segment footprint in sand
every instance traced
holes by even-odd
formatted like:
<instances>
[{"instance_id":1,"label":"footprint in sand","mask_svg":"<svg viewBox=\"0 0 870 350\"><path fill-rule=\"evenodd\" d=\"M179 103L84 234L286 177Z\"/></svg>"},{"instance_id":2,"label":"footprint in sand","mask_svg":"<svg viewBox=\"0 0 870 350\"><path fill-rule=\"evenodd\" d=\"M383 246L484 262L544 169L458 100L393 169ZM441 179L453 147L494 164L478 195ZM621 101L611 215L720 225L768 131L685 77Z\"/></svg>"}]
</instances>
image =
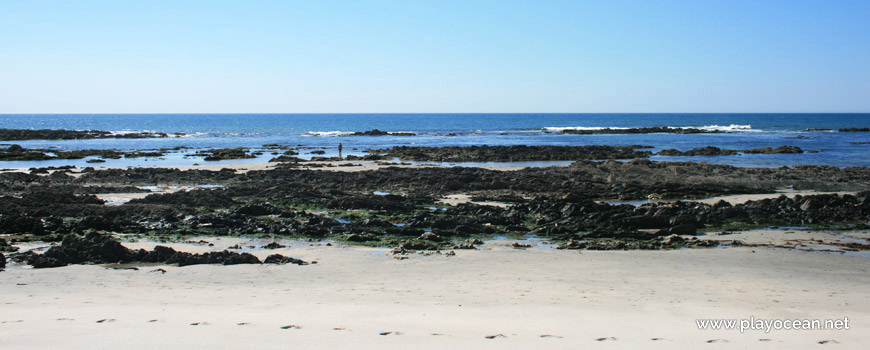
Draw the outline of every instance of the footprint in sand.
<instances>
[{"instance_id":1,"label":"footprint in sand","mask_svg":"<svg viewBox=\"0 0 870 350\"><path fill-rule=\"evenodd\" d=\"M150 323L158 322L158 319L153 319L151 320L146 321Z\"/></svg>"},{"instance_id":2,"label":"footprint in sand","mask_svg":"<svg viewBox=\"0 0 870 350\"><path fill-rule=\"evenodd\" d=\"M618 339L614 337L602 337L600 338L596 338L595 340L600 342L603 341L608 341L608 340L612 341L616 341Z\"/></svg>"},{"instance_id":3,"label":"footprint in sand","mask_svg":"<svg viewBox=\"0 0 870 350\"><path fill-rule=\"evenodd\" d=\"M301 326L290 324L292 325L286 325L279 328L286 330L287 329L301 329Z\"/></svg>"},{"instance_id":4,"label":"footprint in sand","mask_svg":"<svg viewBox=\"0 0 870 350\"><path fill-rule=\"evenodd\" d=\"M759 341L763 342L767 342L771 341L771 339L761 338L763 339L759 339Z\"/></svg>"},{"instance_id":5,"label":"footprint in sand","mask_svg":"<svg viewBox=\"0 0 870 350\"><path fill-rule=\"evenodd\" d=\"M722 339L713 339L705 341L708 343L720 343L718 342L727 343L728 341L729 340Z\"/></svg>"},{"instance_id":6,"label":"footprint in sand","mask_svg":"<svg viewBox=\"0 0 870 350\"><path fill-rule=\"evenodd\" d=\"M193 326L205 325L209 325L209 323L207 322L196 322L189 324Z\"/></svg>"},{"instance_id":7,"label":"footprint in sand","mask_svg":"<svg viewBox=\"0 0 870 350\"><path fill-rule=\"evenodd\" d=\"M385 332L380 332L379 335L384 336L392 334L395 335L401 335L404 333L397 331L387 331Z\"/></svg>"},{"instance_id":8,"label":"footprint in sand","mask_svg":"<svg viewBox=\"0 0 870 350\"><path fill-rule=\"evenodd\" d=\"M819 343L817 344L838 344L841 343L835 340L822 340L817 342Z\"/></svg>"},{"instance_id":9,"label":"footprint in sand","mask_svg":"<svg viewBox=\"0 0 870 350\"><path fill-rule=\"evenodd\" d=\"M117 320L113 319L100 319L102 320L97 320L96 323L107 323L114 322Z\"/></svg>"},{"instance_id":10,"label":"footprint in sand","mask_svg":"<svg viewBox=\"0 0 870 350\"><path fill-rule=\"evenodd\" d=\"M335 331L343 331L347 329L344 327L336 327L332 329Z\"/></svg>"},{"instance_id":11,"label":"footprint in sand","mask_svg":"<svg viewBox=\"0 0 870 350\"><path fill-rule=\"evenodd\" d=\"M250 324L246 322L239 322L241 323L237 323L237 325L241 326L248 325Z\"/></svg>"},{"instance_id":12,"label":"footprint in sand","mask_svg":"<svg viewBox=\"0 0 870 350\"><path fill-rule=\"evenodd\" d=\"M659 341L664 339L659 337L655 337L650 339L653 341Z\"/></svg>"},{"instance_id":13,"label":"footprint in sand","mask_svg":"<svg viewBox=\"0 0 870 350\"><path fill-rule=\"evenodd\" d=\"M547 334L543 334L539 336L542 338L564 338L561 336L559 336Z\"/></svg>"},{"instance_id":14,"label":"footprint in sand","mask_svg":"<svg viewBox=\"0 0 870 350\"><path fill-rule=\"evenodd\" d=\"M484 337L487 339L504 338L508 337L503 334L496 334L494 335L488 335Z\"/></svg>"},{"instance_id":15,"label":"footprint in sand","mask_svg":"<svg viewBox=\"0 0 870 350\"><path fill-rule=\"evenodd\" d=\"M59 321L74 321L74 319L70 318L59 318L55 320Z\"/></svg>"}]
</instances>

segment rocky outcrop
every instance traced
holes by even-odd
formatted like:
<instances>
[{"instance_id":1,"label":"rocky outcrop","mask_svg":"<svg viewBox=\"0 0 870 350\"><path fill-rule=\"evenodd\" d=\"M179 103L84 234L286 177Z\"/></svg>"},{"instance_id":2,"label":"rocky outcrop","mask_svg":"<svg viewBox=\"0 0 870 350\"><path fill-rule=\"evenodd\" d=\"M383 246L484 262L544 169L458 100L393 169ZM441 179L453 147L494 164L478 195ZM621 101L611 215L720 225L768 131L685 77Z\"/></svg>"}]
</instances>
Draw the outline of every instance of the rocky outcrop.
<instances>
[{"instance_id":1,"label":"rocky outcrop","mask_svg":"<svg viewBox=\"0 0 870 350\"><path fill-rule=\"evenodd\" d=\"M24 255L26 262L36 268L58 267L73 264L94 264L144 262L175 264L179 266L185 266L201 264L219 264L224 265L247 264L258 264L263 263L255 256L248 253L239 253L227 251L220 251L197 254L176 251L171 248L163 246L157 246L151 251L143 250L130 250L106 235L91 233L84 237L69 235L64 238L60 245L51 247L44 254L35 254L31 252ZM275 254L271 256L269 262L278 264L291 263L304 266L304 261Z\"/></svg>"},{"instance_id":2,"label":"rocky outcrop","mask_svg":"<svg viewBox=\"0 0 870 350\"><path fill-rule=\"evenodd\" d=\"M674 149L665 149L660 151L656 153L656 155L675 156L722 156L733 155L738 154L738 151L725 149L721 149L717 147L707 146L709 147L697 148L686 151L681 151Z\"/></svg>"},{"instance_id":3,"label":"rocky outcrop","mask_svg":"<svg viewBox=\"0 0 870 350\"><path fill-rule=\"evenodd\" d=\"M577 134L581 135L600 134L638 134L661 133L686 134L715 133L719 133L724 131L693 128L676 128L664 126L660 126L658 127L630 128L613 128L591 129L583 129L567 128L560 131L560 133L567 134Z\"/></svg>"},{"instance_id":4,"label":"rocky outcrop","mask_svg":"<svg viewBox=\"0 0 870 350\"><path fill-rule=\"evenodd\" d=\"M722 149L710 146L701 148L696 148L686 151L681 151L674 149L665 149L660 151L655 155L672 156L724 156L735 155L740 153L755 154L770 154L793 153L804 153L801 148L793 146L784 146L786 145L775 148L766 147L742 150L736 150Z\"/></svg>"},{"instance_id":5,"label":"rocky outcrop","mask_svg":"<svg viewBox=\"0 0 870 350\"><path fill-rule=\"evenodd\" d=\"M784 153L789 154L796 154L803 153L803 150L801 148L794 146L788 146L784 145L774 149L770 147L764 147L760 148L743 150L742 153L755 154L780 154Z\"/></svg>"},{"instance_id":6,"label":"rocky outcrop","mask_svg":"<svg viewBox=\"0 0 870 350\"><path fill-rule=\"evenodd\" d=\"M17 140L66 140L87 139L110 138L156 138L169 137L169 134L160 132L144 132L114 133L109 131L93 130L75 130L53 129L41 129L37 130L25 129L5 129L0 129L0 140L6 141ZM184 134L175 134L179 136Z\"/></svg>"},{"instance_id":7,"label":"rocky outcrop","mask_svg":"<svg viewBox=\"0 0 870 350\"><path fill-rule=\"evenodd\" d=\"M299 259L288 257L278 254L272 254L267 257L263 262L265 264L278 264L282 265L285 264L308 265L308 262Z\"/></svg>"},{"instance_id":8,"label":"rocky outcrop","mask_svg":"<svg viewBox=\"0 0 870 350\"><path fill-rule=\"evenodd\" d=\"M455 147L417 147L399 146L387 149L369 151L376 154L382 154L392 157L397 157L401 160L453 162L506 162L529 161L599 160L604 159L623 159L644 158L650 156L652 152L635 150L641 148L648 148L644 146L527 146L523 145L515 146L485 146Z\"/></svg>"},{"instance_id":9,"label":"rocky outcrop","mask_svg":"<svg viewBox=\"0 0 870 350\"><path fill-rule=\"evenodd\" d=\"M406 132L389 132L383 131L376 129L362 132L355 132L350 136L416 136L416 133Z\"/></svg>"}]
</instances>

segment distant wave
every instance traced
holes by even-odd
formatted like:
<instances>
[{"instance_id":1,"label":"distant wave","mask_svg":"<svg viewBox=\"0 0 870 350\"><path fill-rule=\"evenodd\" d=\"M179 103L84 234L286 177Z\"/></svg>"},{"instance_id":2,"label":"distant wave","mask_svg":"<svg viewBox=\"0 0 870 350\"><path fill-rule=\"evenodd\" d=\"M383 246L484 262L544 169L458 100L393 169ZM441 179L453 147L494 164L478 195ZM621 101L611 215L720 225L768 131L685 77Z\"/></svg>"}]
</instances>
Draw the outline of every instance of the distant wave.
<instances>
[{"instance_id":1,"label":"distant wave","mask_svg":"<svg viewBox=\"0 0 870 350\"><path fill-rule=\"evenodd\" d=\"M751 125L746 125L732 124L727 126L713 125L704 126L698 127L681 127L684 128L694 128L704 130L714 131L729 132L760 132L763 130L757 129L753 129Z\"/></svg>"},{"instance_id":2,"label":"distant wave","mask_svg":"<svg viewBox=\"0 0 870 350\"><path fill-rule=\"evenodd\" d=\"M301 136L316 137L330 137L353 136L368 136L359 134L363 132L334 131L310 131L305 134ZM408 131L395 131L393 132L386 132L387 134L392 135L403 135L412 134L416 135L419 133Z\"/></svg>"},{"instance_id":3,"label":"distant wave","mask_svg":"<svg viewBox=\"0 0 870 350\"><path fill-rule=\"evenodd\" d=\"M545 127L544 130L550 132L561 132L567 130L603 130L607 129L616 130L631 129L626 127L586 127L579 126L575 127Z\"/></svg>"},{"instance_id":4,"label":"distant wave","mask_svg":"<svg viewBox=\"0 0 870 350\"><path fill-rule=\"evenodd\" d=\"M347 136L349 136L353 134L353 132L335 131L309 131L308 133L303 135L304 136L330 137Z\"/></svg>"},{"instance_id":5,"label":"distant wave","mask_svg":"<svg viewBox=\"0 0 870 350\"><path fill-rule=\"evenodd\" d=\"M760 132L763 130L757 129L753 129L751 125L746 125L732 124L727 126L717 125L695 126L669 126L669 128L678 129L697 129L701 130L733 133L742 132ZM585 130L592 131L609 129L612 130L621 130L643 128L641 127L589 127L578 126L574 127L546 127L542 129L547 132L558 133L568 130L574 130L581 131Z\"/></svg>"},{"instance_id":6,"label":"distant wave","mask_svg":"<svg viewBox=\"0 0 870 350\"><path fill-rule=\"evenodd\" d=\"M109 131L109 134L113 136L120 136L134 134L153 134L155 135L164 134L169 138L184 138L204 136L209 134L202 132L198 132L191 134L186 133L182 132L174 133L165 132L161 132L153 130L120 130L116 131Z\"/></svg>"}]
</instances>

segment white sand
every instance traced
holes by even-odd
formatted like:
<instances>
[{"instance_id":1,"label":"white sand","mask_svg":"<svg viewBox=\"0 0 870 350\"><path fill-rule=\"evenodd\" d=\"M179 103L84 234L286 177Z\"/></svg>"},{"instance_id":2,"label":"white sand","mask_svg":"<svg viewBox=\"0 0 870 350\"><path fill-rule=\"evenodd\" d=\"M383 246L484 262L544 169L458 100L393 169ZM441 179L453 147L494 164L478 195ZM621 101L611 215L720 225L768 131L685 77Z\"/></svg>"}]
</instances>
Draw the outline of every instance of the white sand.
<instances>
[{"instance_id":1,"label":"white sand","mask_svg":"<svg viewBox=\"0 0 870 350\"><path fill-rule=\"evenodd\" d=\"M757 247L663 251L585 252L532 249L514 251L500 242L486 244L483 251L457 251L458 256L419 256L401 261L383 255L387 249L315 245L296 241L290 248L255 252L260 258L274 252L320 262L310 266L147 266L136 271L110 269L99 266L74 266L50 269L10 268L0 274L0 348L5 349L222 349L353 348L357 349L546 348L658 348L820 348L819 341L837 340L836 348L864 349L870 339L870 263L864 258ZM723 331L697 330L696 318L750 318L849 318L852 329L837 331ZM176 248L197 251L220 249L242 240L205 238L216 246L175 244ZM150 248L155 243L143 242L127 246ZM163 267L165 274L149 271ZM280 329L291 324L301 328ZM491 340L484 336L504 334Z\"/></svg>"},{"instance_id":2,"label":"white sand","mask_svg":"<svg viewBox=\"0 0 870 350\"><path fill-rule=\"evenodd\" d=\"M804 196L830 194L842 195L847 194L853 195L857 192L842 191L844 192L825 192L806 190L807 191L782 190L775 193L763 194L751 194L729 195L710 198L697 201L700 202L710 204L714 204L720 200L723 200L733 205L742 204L748 201L753 201L778 198L779 196L784 195L789 198L793 198L798 195Z\"/></svg>"}]
</instances>

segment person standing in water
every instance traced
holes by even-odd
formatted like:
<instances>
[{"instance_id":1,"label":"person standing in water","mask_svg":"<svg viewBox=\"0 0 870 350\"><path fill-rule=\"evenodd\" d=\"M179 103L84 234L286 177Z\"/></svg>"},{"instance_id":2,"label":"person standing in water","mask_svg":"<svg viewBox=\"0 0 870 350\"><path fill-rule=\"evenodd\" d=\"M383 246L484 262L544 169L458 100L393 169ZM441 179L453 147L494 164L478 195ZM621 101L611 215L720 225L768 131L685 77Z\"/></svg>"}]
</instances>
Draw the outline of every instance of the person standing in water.
<instances>
[{"instance_id":1,"label":"person standing in water","mask_svg":"<svg viewBox=\"0 0 870 350\"><path fill-rule=\"evenodd\" d=\"M339 154L339 158L343 158L342 155L343 146L342 143L339 143L338 148Z\"/></svg>"}]
</instances>

